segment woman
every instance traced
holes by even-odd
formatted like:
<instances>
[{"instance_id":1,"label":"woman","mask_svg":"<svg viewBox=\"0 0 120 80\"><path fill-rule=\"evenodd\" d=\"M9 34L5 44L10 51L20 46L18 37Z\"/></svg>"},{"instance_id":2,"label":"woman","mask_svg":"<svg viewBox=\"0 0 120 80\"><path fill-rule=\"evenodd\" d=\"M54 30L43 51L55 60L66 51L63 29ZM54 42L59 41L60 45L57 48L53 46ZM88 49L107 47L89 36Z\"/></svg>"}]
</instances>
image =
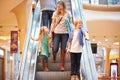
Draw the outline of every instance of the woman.
<instances>
[{"instance_id":1,"label":"woman","mask_svg":"<svg viewBox=\"0 0 120 80\"><path fill-rule=\"evenodd\" d=\"M57 4L57 8L55 12L53 13L52 20L51 29L50 31L51 35L53 31L54 32L53 45L53 62L56 62L56 55L59 49L59 45L61 42L61 59L60 70L63 71L64 69L65 57L66 51L66 47L69 35L68 32L68 28L66 24L66 20L69 20L69 22L72 22L72 17L70 13L66 10L66 6L64 2L63 1L59 1Z\"/></svg>"}]
</instances>

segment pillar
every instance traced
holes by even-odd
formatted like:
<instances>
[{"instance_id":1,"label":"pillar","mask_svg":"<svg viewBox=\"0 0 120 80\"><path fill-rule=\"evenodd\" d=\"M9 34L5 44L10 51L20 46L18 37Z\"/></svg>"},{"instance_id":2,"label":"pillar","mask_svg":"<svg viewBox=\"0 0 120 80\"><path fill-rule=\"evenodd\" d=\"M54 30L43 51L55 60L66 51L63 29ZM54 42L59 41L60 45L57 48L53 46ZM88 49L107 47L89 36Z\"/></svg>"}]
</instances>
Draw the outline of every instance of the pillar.
<instances>
[{"instance_id":1,"label":"pillar","mask_svg":"<svg viewBox=\"0 0 120 80\"><path fill-rule=\"evenodd\" d=\"M12 8L14 9L10 11L13 12L16 16L17 21L19 30L18 29L19 32L19 36L20 46L20 50L21 54L24 48L24 45L26 37L26 33L29 27L28 25L30 25L28 23L30 19L30 13L32 4L32 0L23 0L23 2L22 2L14 8Z\"/></svg>"},{"instance_id":2,"label":"pillar","mask_svg":"<svg viewBox=\"0 0 120 80\"><path fill-rule=\"evenodd\" d=\"M109 60L111 48L106 48L106 58L105 62L104 73L108 75L109 75L110 71L110 60Z\"/></svg>"},{"instance_id":3,"label":"pillar","mask_svg":"<svg viewBox=\"0 0 120 80\"><path fill-rule=\"evenodd\" d=\"M119 43L119 54L118 65L118 75L120 78L120 41Z\"/></svg>"}]
</instances>

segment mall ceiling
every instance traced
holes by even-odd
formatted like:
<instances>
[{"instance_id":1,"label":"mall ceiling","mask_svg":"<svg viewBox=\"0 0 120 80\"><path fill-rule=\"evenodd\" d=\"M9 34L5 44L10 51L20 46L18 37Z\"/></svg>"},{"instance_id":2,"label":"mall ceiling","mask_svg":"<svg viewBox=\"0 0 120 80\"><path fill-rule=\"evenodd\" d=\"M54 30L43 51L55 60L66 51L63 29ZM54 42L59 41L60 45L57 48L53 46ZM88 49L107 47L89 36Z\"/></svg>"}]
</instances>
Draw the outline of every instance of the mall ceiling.
<instances>
[{"instance_id":1,"label":"mall ceiling","mask_svg":"<svg viewBox=\"0 0 120 80\"><path fill-rule=\"evenodd\" d=\"M116 45L114 45L114 43L119 42L120 42L120 30L119 32L120 28L120 11L114 11L116 12L108 11L96 11L92 10L84 9L84 14L85 18L87 21L87 26L89 33L91 42L95 43L99 43L100 46L104 46L117 48L116 47ZM5 0L2 0L0 3L0 12L1 10L0 15L0 46L3 45L8 45L9 43L10 35L10 31L14 30L18 30L18 26L17 22L16 17L11 11L13 8L23 1L24 0L13 0L9 1ZM93 40L94 38L95 40L95 41ZM118 44L117 46L118 47Z\"/></svg>"}]
</instances>

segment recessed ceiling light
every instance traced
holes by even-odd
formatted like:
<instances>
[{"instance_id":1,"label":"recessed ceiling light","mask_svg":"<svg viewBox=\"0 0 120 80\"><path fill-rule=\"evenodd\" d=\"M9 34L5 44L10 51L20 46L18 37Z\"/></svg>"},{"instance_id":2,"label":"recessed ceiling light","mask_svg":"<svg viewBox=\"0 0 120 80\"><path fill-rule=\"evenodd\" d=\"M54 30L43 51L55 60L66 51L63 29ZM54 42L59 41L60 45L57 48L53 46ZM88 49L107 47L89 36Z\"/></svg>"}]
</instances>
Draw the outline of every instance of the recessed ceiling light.
<instances>
[{"instance_id":1,"label":"recessed ceiling light","mask_svg":"<svg viewBox=\"0 0 120 80\"><path fill-rule=\"evenodd\" d=\"M114 42L113 45L119 45L119 42Z\"/></svg>"},{"instance_id":2,"label":"recessed ceiling light","mask_svg":"<svg viewBox=\"0 0 120 80\"><path fill-rule=\"evenodd\" d=\"M13 60L13 56L10 56L10 60Z\"/></svg>"},{"instance_id":3,"label":"recessed ceiling light","mask_svg":"<svg viewBox=\"0 0 120 80\"><path fill-rule=\"evenodd\" d=\"M108 39L105 39L105 41L108 41Z\"/></svg>"},{"instance_id":4,"label":"recessed ceiling light","mask_svg":"<svg viewBox=\"0 0 120 80\"><path fill-rule=\"evenodd\" d=\"M94 37L92 40L93 41L95 41Z\"/></svg>"},{"instance_id":5,"label":"recessed ceiling light","mask_svg":"<svg viewBox=\"0 0 120 80\"><path fill-rule=\"evenodd\" d=\"M100 40L98 43L101 44Z\"/></svg>"}]
</instances>

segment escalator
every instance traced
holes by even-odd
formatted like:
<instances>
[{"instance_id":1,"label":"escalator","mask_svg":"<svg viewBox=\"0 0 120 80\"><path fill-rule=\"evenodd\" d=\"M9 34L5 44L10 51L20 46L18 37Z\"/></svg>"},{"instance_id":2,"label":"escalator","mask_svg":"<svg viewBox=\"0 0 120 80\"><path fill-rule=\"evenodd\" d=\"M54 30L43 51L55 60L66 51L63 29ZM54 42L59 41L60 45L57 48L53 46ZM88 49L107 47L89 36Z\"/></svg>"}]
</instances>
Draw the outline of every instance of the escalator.
<instances>
[{"instance_id":1,"label":"escalator","mask_svg":"<svg viewBox=\"0 0 120 80\"><path fill-rule=\"evenodd\" d=\"M56 63L53 63L52 60L52 55L50 56L48 64L49 71L47 72L43 71L42 67L40 67L39 62L39 58L37 54L37 42L31 40L30 37L30 36L34 36L34 38L37 38L39 34L39 30L41 22L41 17L40 6L38 2L37 5L33 14L31 10L31 19L29 23L30 23L28 33L27 35L25 47L23 52L23 56L22 60L21 67L19 75L19 80L70 80L70 72L71 68L70 63L70 55L68 54L66 54L66 60L65 67L65 71L61 72L60 69L60 53L59 51L57 55L57 59ZM81 74L83 78L82 80L98 80L96 73L95 62L94 63L94 58L92 54L90 43L91 42L84 39L84 42L85 44L83 48L82 63L81 61L82 66L81 73L83 74ZM73 20L78 19L82 19L84 29L87 29L85 20L84 19L83 11L82 8L82 4L81 0L64 0L69 7L69 9L72 13L73 17Z\"/></svg>"}]
</instances>

